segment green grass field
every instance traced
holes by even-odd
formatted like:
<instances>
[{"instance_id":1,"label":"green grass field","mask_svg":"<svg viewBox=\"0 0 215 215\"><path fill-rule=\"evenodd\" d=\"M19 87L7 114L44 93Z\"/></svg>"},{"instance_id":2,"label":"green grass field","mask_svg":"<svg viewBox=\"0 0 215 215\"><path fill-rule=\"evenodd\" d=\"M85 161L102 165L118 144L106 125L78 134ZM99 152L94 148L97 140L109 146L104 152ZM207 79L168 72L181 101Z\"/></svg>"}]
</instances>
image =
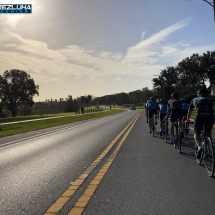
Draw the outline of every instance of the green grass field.
<instances>
[{"instance_id":1,"label":"green grass field","mask_svg":"<svg viewBox=\"0 0 215 215\"><path fill-rule=\"evenodd\" d=\"M52 119L36 121L30 122L20 123L8 125L0 125L0 138L16 134L32 131L50 127L66 124L84 120L91 119L98 117L104 116L120 112L123 112L123 110L111 110L111 111L95 113L91 113L87 115L80 115L62 118ZM56 116L56 114L52 114L55 116Z\"/></svg>"}]
</instances>

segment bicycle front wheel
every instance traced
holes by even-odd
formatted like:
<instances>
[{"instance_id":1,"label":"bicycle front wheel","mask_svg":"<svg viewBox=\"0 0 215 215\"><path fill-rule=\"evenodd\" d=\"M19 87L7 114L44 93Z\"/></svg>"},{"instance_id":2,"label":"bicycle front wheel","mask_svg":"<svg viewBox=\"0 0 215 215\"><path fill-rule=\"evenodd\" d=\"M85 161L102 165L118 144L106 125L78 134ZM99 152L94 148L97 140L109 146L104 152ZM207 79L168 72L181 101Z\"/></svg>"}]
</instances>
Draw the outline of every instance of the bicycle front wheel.
<instances>
[{"instance_id":1,"label":"bicycle front wheel","mask_svg":"<svg viewBox=\"0 0 215 215\"><path fill-rule=\"evenodd\" d=\"M211 138L206 137L205 140L205 166L207 170L207 172L210 177L213 176L214 170L214 150L212 142L210 139Z\"/></svg>"}]
</instances>

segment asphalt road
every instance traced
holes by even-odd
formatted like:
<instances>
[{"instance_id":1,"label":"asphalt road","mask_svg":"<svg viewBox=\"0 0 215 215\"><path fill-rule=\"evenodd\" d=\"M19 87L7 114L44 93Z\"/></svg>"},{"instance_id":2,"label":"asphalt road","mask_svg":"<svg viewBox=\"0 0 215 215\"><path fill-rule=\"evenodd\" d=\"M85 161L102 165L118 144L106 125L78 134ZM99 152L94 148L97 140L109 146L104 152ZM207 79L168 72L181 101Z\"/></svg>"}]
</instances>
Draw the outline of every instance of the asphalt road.
<instances>
[{"instance_id":1,"label":"asphalt road","mask_svg":"<svg viewBox=\"0 0 215 215\"><path fill-rule=\"evenodd\" d=\"M77 191L68 198L65 205L60 210L58 214L78 214L78 211L83 210L82 214L87 215L116 215L183 214L213 214L215 209L215 200L214 178L208 178L204 165L200 166L196 163L194 155L194 143L192 130L182 145L182 154L178 154L177 150L171 145L160 138L157 130L155 138L149 133L144 113L139 115L140 110L129 111L111 116L56 127L0 139L0 215L25 215L56 214L47 212L57 210L55 206L59 206L64 193L76 187ZM83 174L102 153L104 159L99 158L96 165L83 180ZM110 144L131 121L133 122L111 148ZM77 182L81 179L83 183L77 186ZM108 146L109 151L104 151ZM135 117L136 121L132 121Z\"/></svg>"}]
</instances>

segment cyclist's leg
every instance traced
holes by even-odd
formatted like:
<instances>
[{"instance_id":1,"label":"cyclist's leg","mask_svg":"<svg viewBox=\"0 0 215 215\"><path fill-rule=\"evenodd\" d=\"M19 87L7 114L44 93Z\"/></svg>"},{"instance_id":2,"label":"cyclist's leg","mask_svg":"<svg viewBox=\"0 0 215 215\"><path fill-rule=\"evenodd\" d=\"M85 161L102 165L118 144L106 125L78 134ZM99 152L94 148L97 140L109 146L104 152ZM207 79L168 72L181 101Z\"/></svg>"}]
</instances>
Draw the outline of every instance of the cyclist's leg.
<instances>
[{"instance_id":1,"label":"cyclist's leg","mask_svg":"<svg viewBox=\"0 0 215 215\"><path fill-rule=\"evenodd\" d=\"M155 125L157 125L157 109L154 110L155 120Z\"/></svg>"},{"instance_id":2,"label":"cyclist's leg","mask_svg":"<svg viewBox=\"0 0 215 215\"><path fill-rule=\"evenodd\" d=\"M205 123L206 133L207 137L210 138L211 142L212 140L212 133L211 135L212 131L212 130L214 122L214 115L210 115L212 116L208 118Z\"/></svg>"},{"instance_id":3,"label":"cyclist's leg","mask_svg":"<svg viewBox=\"0 0 215 215\"><path fill-rule=\"evenodd\" d=\"M164 119L166 114L162 113L160 113L160 135L162 135L162 132L166 132L161 130L164 128L163 127Z\"/></svg>"},{"instance_id":4,"label":"cyclist's leg","mask_svg":"<svg viewBox=\"0 0 215 215\"><path fill-rule=\"evenodd\" d=\"M202 144L201 135L200 137L201 132L203 129L204 122L204 118L200 116L197 115L194 123L194 139L196 143L197 147L198 146L197 157L198 159L201 155L202 149Z\"/></svg>"},{"instance_id":5,"label":"cyclist's leg","mask_svg":"<svg viewBox=\"0 0 215 215\"><path fill-rule=\"evenodd\" d=\"M173 143L174 133L174 127L176 119L176 117L172 114L171 113L170 120L170 139L171 145Z\"/></svg>"},{"instance_id":6,"label":"cyclist's leg","mask_svg":"<svg viewBox=\"0 0 215 215\"><path fill-rule=\"evenodd\" d=\"M149 108L148 113L149 113L148 116L148 120L149 124L148 122L149 127L149 131L151 134L151 130L152 124L151 126L152 122L151 124L152 120L151 117L152 119L152 112Z\"/></svg>"},{"instance_id":7,"label":"cyclist's leg","mask_svg":"<svg viewBox=\"0 0 215 215\"><path fill-rule=\"evenodd\" d=\"M162 118L162 114L160 112L159 120L160 118L160 137L162 134L162 126L163 122Z\"/></svg>"}]
</instances>

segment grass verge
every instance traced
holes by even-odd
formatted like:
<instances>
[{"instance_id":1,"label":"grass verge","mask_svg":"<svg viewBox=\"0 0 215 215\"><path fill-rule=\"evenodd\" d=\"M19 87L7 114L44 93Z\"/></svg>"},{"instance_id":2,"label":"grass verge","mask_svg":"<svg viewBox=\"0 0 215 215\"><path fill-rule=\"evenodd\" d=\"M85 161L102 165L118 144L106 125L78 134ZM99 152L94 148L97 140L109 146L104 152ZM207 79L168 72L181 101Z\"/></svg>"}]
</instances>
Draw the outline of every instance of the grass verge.
<instances>
[{"instance_id":1,"label":"grass verge","mask_svg":"<svg viewBox=\"0 0 215 215\"><path fill-rule=\"evenodd\" d=\"M86 115L80 115L62 118L52 119L37 121L29 122L14 124L4 125L0 125L0 138L16 134L24 133L27 132L41 129L56 126L71 123L84 120L90 119L94 118L108 115L120 112L123 112L123 110L114 110L106 112L93 113Z\"/></svg>"},{"instance_id":2,"label":"grass verge","mask_svg":"<svg viewBox=\"0 0 215 215\"><path fill-rule=\"evenodd\" d=\"M21 121L35 119L45 118L52 117L63 116L76 115L76 113L74 112L68 112L66 113L49 114L37 115L22 116L12 117L0 118L0 123L5 123L10 122ZM95 108L90 108L92 109L88 109L91 110L95 110ZM85 109L85 112L89 110L87 109Z\"/></svg>"}]
</instances>

